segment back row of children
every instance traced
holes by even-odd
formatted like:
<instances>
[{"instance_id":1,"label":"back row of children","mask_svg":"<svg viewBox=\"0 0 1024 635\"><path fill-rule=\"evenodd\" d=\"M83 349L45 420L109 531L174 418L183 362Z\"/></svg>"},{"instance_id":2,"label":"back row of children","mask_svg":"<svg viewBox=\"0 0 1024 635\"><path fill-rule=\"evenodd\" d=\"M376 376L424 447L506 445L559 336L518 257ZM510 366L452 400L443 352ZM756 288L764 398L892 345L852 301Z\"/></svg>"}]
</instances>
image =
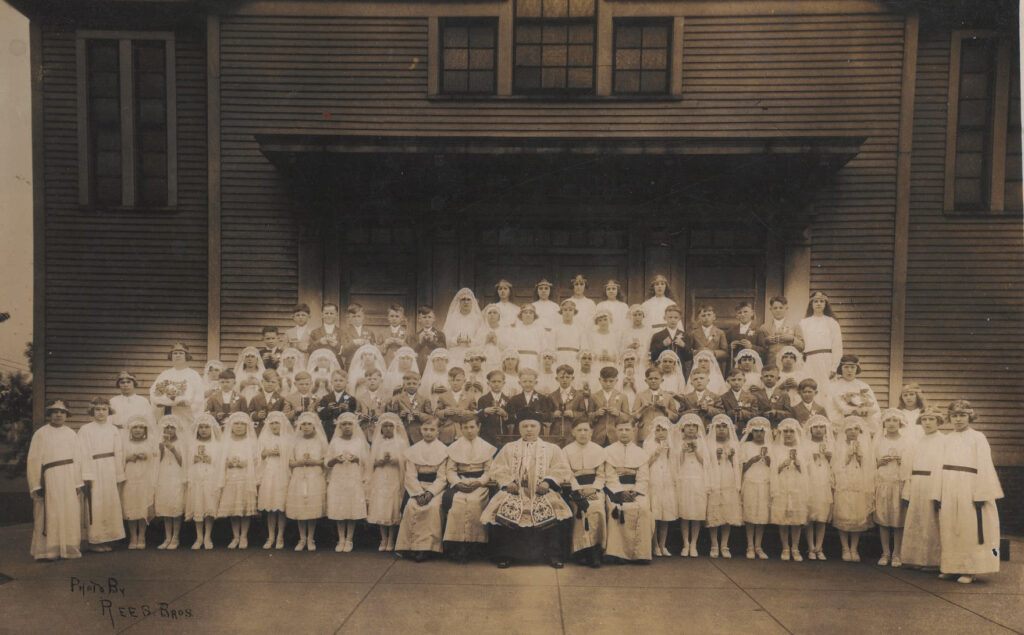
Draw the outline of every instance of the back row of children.
<instances>
[{"instance_id":1,"label":"back row of children","mask_svg":"<svg viewBox=\"0 0 1024 635\"><path fill-rule=\"evenodd\" d=\"M840 531L843 561L859 561L859 535L878 524L884 550L878 565L934 567L964 583L998 568L999 527L995 501L1002 496L985 436L969 427L976 417L969 403L957 400L947 410L954 430L945 436L937 432L945 413L930 407L919 414L923 435L908 435L906 417L896 408L882 413L882 431L872 438L864 417L849 415L835 439L828 418L814 414L805 427L788 417L774 430L764 417L751 418L740 440L730 417L720 413L706 426L697 413L684 414L676 424L663 415L651 419L652 434L637 448L635 422L624 418L613 423L615 442L603 449L592 441L593 426L587 417L573 420L573 441L563 449L550 445L569 469L555 483L574 510L573 549L584 563L598 567L602 549L615 558L639 561L670 554L666 545L668 523L680 519L684 556L696 557L699 529L709 527L712 557L730 557L729 529L745 524L748 558L768 558L761 545L765 524L779 526L783 560L801 560L800 537L805 534L808 558L823 560L824 525L830 522ZM295 430L284 413L272 412L259 436L246 412L229 414L223 434L213 415L203 413L192 428L174 414L163 415L155 427L143 414L130 415L123 433L112 423L110 401L97 397L89 410L93 419L76 434L64 426L68 410L61 401L46 406L47 424L34 435L29 454L28 480L37 510L31 553L43 559L78 556L82 530L96 552L125 537L123 520L129 524L129 549L145 548L145 525L156 516L164 517L165 538L159 549L176 549L183 519L196 523L195 549L210 549L214 518L229 518L234 535L228 548L246 548L250 519L260 511L267 514L268 538L263 548L282 548L285 517L297 521L300 538L295 550L315 550L313 527L322 516L337 521L338 551L352 551L356 523L362 520L380 526L380 549L410 552L417 561L444 548L464 562L471 546L486 542L490 488L506 482L489 474L496 448L479 437L476 416L464 421L460 438L448 445L439 441L436 418L420 423L421 440L410 446L401 416L384 413L369 445L353 412L343 413L329 442L316 414L301 413Z\"/></svg>"}]
</instances>

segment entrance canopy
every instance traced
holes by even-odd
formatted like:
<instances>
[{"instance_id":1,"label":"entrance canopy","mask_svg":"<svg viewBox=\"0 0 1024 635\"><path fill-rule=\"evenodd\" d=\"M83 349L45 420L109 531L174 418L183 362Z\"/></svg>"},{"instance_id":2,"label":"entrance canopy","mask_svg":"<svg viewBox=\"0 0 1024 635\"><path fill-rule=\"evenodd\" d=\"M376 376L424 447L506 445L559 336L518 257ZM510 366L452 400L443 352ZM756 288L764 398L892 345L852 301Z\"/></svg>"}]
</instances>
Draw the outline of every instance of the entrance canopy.
<instances>
[{"instance_id":1,"label":"entrance canopy","mask_svg":"<svg viewBox=\"0 0 1024 635\"><path fill-rule=\"evenodd\" d=\"M865 137L681 138L643 137L478 137L256 134L261 152L313 203L348 211L393 209L405 202L422 211L444 211L494 199L542 203L628 202L656 213L664 206L708 202L714 207L759 205L771 200L793 212L859 152Z\"/></svg>"}]
</instances>

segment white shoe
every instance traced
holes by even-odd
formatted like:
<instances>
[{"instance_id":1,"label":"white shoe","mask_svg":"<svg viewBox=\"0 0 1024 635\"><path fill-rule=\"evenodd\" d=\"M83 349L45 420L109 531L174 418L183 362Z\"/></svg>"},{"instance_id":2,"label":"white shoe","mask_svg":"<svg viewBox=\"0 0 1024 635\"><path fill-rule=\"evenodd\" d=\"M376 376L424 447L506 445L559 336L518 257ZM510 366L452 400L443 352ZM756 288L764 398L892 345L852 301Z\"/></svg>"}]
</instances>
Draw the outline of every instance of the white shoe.
<instances>
[{"instance_id":1,"label":"white shoe","mask_svg":"<svg viewBox=\"0 0 1024 635\"><path fill-rule=\"evenodd\" d=\"M784 548L781 553L781 560L784 561L789 561L790 559L790 550Z\"/></svg>"},{"instance_id":2,"label":"white shoe","mask_svg":"<svg viewBox=\"0 0 1024 635\"><path fill-rule=\"evenodd\" d=\"M689 553L690 547L688 544L684 544L679 555L681 556L679 557L688 557Z\"/></svg>"},{"instance_id":3,"label":"white shoe","mask_svg":"<svg viewBox=\"0 0 1024 635\"><path fill-rule=\"evenodd\" d=\"M809 550L807 554L807 558L810 560L816 560L817 558L816 552L812 549L810 550Z\"/></svg>"},{"instance_id":4,"label":"white shoe","mask_svg":"<svg viewBox=\"0 0 1024 635\"><path fill-rule=\"evenodd\" d=\"M849 549L843 549L842 554L842 560L847 562L852 561L852 557L851 553Z\"/></svg>"},{"instance_id":5,"label":"white shoe","mask_svg":"<svg viewBox=\"0 0 1024 635\"><path fill-rule=\"evenodd\" d=\"M313 538L311 537L307 539L306 545L307 551L312 552L316 551L316 545Z\"/></svg>"},{"instance_id":6,"label":"white shoe","mask_svg":"<svg viewBox=\"0 0 1024 635\"><path fill-rule=\"evenodd\" d=\"M246 536L242 536L240 539L238 547L240 549L247 549L248 547L248 540Z\"/></svg>"},{"instance_id":7,"label":"white shoe","mask_svg":"<svg viewBox=\"0 0 1024 635\"><path fill-rule=\"evenodd\" d=\"M176 550L179 546L179 541L176 537L170 541L170 542L167 547L167 550Z\"/></svg>"},{"instance_id":8,"label":"white shoe","mask_svg":"<svg viewBox=\"0 0 1024 635\"><path fill-rule=\"evenodd\" d=\"M754 549L750 548L746 551L746 558L751 560L755 559L755 553Z\"/></svg>"},{"instance_id":9,"label":"white shoe","mask_svg":"<svg viewBox=\"0 0 1024 635\"><path fill-rule=\"evenodd\" d=\"M757 548L755 551L759 559L767 560L768 559L768 555L766 553L762 548Z\"/></svg>"},{"instance_id":10,"label":"white shoe","mask_svg":"<svg viewBox=\"0 0 1024 635\"><path fill-rule=\"evenodd\" d=\"M691 544L689 551L689 556L692 557L698 557L698 553L696 544L695 542Z\"/></svg>"},{"instance_id":11,"label":"white shoe","mask_svg":"<svg viewBox=\"0 0 1024 635\"><path fill-rule=\"evenodd\" d=\"M961 584L971 584L976 578L972 575L962 575L957 578L957 582Z\"/></svg>"},{"instance_id":12,"label":"white shoe","mask_svg":"<svg viewBox=\"0 0 1024 635\"><path fill-rule=\"evenodd\" d=\"M824 555L823 551L819 550L815 553L817 553L817 558L819 561L823 561L827 560L826 556Z\"/></svg>"},{"instance_id":13,"label":"white shoe","mask_svg":"<svg viewBox=\"0 0 1024 635\"><path fill-rule=\"evenodd\" d=\"M204 549L208 550L212 550L213 548L212 539L204 538L203 543Z\"/></svg>"},{"instance_id":14,"label":"white shoe","mask_svg":"<svg viewBox=\"0 0 1024 635\"><path fill-rule=\"evenodd\" d=\"M378 552L383 552L387 550L387 544L386 540L382 540L378 548Z\"/></svg>"},{"instance_id":15,"label":"white shoe","mask_svg":"<svg viewBox=\"0 0 1024 635\"><path fill-rule=\"evenodd\" d=\"M721 556L726 559L731 559L731 551L726 547L722 547L721 550Z\"/></svg>"},{"instance_id":16,"label":"white shoe","mask_svg":"<svg viewBox=\"0 0 1024 635\"><path fill-rule=\"evenodd\" d=\"M230 549L234 549L238 548L238 547L240 540L238 537L235 537L229 544L227 548Z\"/></svg>"},{"instance_id":17,"label":"white shoe","mask_svg":"<svg viewBox=\"0 0 1024 635\"><path fill-rule=\"evenodd\" d=\"M280 550L284 548L284 545L283 536L279 534L276 541L275 548L275 549Z\"/></svg>"},{"instance_id":18,"label":"white shoe","mask_svg":"<svg viewBox=\"0 0 1024 635\"><path fill-rule=\"evenodd\" d=\"M194 542L194 543L191 548L193 550L199 550L201 549L203 545L203 541L201 537Z\"/></svg>"},{"instance_id":19,"label":"white shoe","mask_svg":"<svg viewBox=\"0 0 1024 635\"><path fill-rule=\"evenodd\" d=\"M803 562L803 558L799 551L795 550L792 553L792 557L793 561L799 562Z\"/></svg>"},{"instance_id":20,"label":"white shoe","mask_svg":"<svg viewBox=\"0 0 1024 635\"><path fill-rule=\"evenodd\" d=\"M853 562L860 562L861 558L858 551L852 550L851 551L851 558Z\"/></svg>"},{"instance_id":21,"label":"white shoe","mask_svg":"<svg viewBox=\"0 0 1024 635\"><path fill-rule=\"evenodd\" d=\"M351 541L346 541L344 545L344 552L351 552L353 549L353 542Z\"/></svg>"},{"instance_id":22,"label":"white shoe","mask_svg":"<svg viewBox=\"0 0 1024 635\"><path fill-rule=\"evenodd\" d=\"M898 568L902 567L902 562L900 557L898 556L893 556L891 559L891 566L894 568Z\"/></svg>"},{"instance_id":23,"label":"white shoe","mask_svg":"<svg viewBox=\"0 0 1024 635\"><path fill-rule=\"evenodd\" d=\"M167 549L169 544L170 544L170 539L168 538L163 541L160 545L158 545L157 549L161 550L165 550Z\"/></svg>"},{"instance_id":24,"label":"white shoe","mask_svg":"<svg viewBox=\"0 0 1024 635\"><path fill-rule=\"evenodd\" d=\"M335 549L336 552L341 553L345 551L345 543L341 541L339 541Z\"/></svg>"},{"instance_id":25,"label":"white shoe","mask_svg":"<svg viewBox=\"0 0 1024 635\"><path fill-rule=\"evenodd\" d=\"M273 537L269 537L263 546L263 549L266 550L270 549L273 545L274 541Z\"/></svg>"},{"instance_id":26,"label":"white shoe","mask_svg":"<svg viewBox=\"0 0 1024 635\"><path fill-rule=\"evenodd\" d=\"M712 547L709 554L711 558L718 558L719 556L719 548L717 547Z\"/></svg>"},{"instance_id":27,"label":"white shoe","mask_svg":"<svg viewBox=\"0 0 1024 635\"><path fill-rule=\"evenodd\" d=\"M877 563L878 566L888 566L890 563L890 558L888 554L883 554L879 559Z\"/></svg>"}]
</instances>

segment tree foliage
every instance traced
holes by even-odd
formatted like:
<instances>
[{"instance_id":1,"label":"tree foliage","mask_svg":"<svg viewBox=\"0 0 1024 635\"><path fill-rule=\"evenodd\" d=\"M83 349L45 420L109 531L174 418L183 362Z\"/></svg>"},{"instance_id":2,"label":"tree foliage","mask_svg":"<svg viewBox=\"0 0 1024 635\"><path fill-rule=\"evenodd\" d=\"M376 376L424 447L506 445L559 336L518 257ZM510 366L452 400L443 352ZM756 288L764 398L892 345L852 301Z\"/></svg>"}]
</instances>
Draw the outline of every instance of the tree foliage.
<instances>
[{"instance_id":1,"label":"tree foliage","mask_svg":"<svg viewBox=\"0 0 1024 635\"><path fill-rule=\"evenodd\" d=\"M32 389L32 377L25 373L18 372L0 375L0 460L12 476L25 474L28 449L33 431L32 413L33 409ZM26 350L25 355L31 362L31 343Z\"/></svg>"}]
</instances>

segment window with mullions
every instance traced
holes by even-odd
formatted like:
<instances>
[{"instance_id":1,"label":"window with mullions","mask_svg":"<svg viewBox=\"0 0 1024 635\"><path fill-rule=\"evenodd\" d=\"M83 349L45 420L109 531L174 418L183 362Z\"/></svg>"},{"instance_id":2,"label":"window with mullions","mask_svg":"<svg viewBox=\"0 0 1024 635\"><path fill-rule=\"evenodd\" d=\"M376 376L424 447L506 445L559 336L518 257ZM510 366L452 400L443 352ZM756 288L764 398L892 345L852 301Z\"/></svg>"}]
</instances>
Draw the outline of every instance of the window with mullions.
<instances>
[{"instance_id":1,"label":"window with mullions","mask_svg":"<svg viewBox=\"0 0 1024 635\"><path fill-rule=\"evenodd\" d=\"M442 58L441 62L442 76L441 92L448 94L494 94L496 90L496 72L497 58L496 54L497 26L497 19L474 19L472 20L444 20L441 24Z\"/></svg>"},{"instance_id":2,"label":"window with mullions","mask_svg":"<svg viewBox=\"0 0 1024 635\"><path fill-rule=\"evenodd\" d=\"M662 20L655 21L615 20L614 47L613 87L616 94L667 94L669 90L668 74L669 46L671 22Z\"/></svg>"},{"instance_id":3,"label":"window with mullions","mask_svg":"<svg viewBox=\"0 0 1024 635\"><path fill-rule=\"evenodd\" d=\"M954 32L951 49L945 195L944 207L948 212L971 213L1002 212L1022 209L1020 77L1017 44L993 32Z\"/></svg>"},{"instance_id":4,"label":"window with mullions","mask_svg":"<svg viewBox=\"0 0 1024 635\"><path fill-rule=\"evenodd\" d=\"M516 0L515 48L514 61L514 87L517 92L530 93L592 93L594 89L595 35L595 0Z\"/></svg>"},{"instance_id":5,"label":"window with mullions","mask_svg":"<svg viewBox=\"0 0 1024 635\"><path fill-rule=\"evenodd\" d=\"M176 206L175 128L173 36L169 34L84 32L78 36L79 73L79 118L80 204L99 207L126 207L163 208Z\"/></svg>"}]
</instances>

